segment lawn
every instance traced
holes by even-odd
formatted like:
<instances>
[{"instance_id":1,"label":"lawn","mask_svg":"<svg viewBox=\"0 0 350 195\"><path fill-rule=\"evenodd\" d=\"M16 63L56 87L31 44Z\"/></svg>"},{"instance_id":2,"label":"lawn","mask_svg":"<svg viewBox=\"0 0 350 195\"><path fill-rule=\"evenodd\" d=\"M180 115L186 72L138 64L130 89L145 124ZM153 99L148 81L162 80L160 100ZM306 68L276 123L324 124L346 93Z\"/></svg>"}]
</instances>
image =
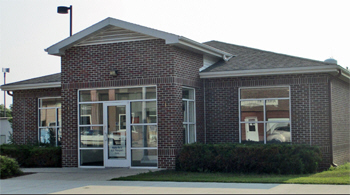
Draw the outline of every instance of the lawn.
<instances>
[{"instance_id":1,"label":"lawn","mask_svg":"<svg viewBox=\"0 0 350 195\"><path fill-rule=\"evenodd\" d=\"M350 184L350 163L345 164L336 168L330 168L329 170L314 174L294 175L279 175L257 174L242 174L220 173L205 173L187 172L183 172L171 170L166 170L144 173L132 176L116 178L111 180L138 181L166 181L189 182L215 182L238 183L281 183L288 184L288 183L301 184Z\"/></svg>"}]
</instances>

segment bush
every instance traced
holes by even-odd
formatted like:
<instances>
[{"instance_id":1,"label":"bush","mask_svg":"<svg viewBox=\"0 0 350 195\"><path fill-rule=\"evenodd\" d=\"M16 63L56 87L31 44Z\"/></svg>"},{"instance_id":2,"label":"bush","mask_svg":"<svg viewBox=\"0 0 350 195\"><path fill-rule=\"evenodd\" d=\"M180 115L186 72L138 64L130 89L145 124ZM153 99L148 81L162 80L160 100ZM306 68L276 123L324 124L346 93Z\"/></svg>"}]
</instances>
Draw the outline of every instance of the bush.
<instances>
[{"instance_id":1,"label":"bush","mask_svg":"<svg viewBox=\"0 0 350 195\"><path fill-rule=\"evenodd\" d=\"M19 165L22 167L61 167L61 148L47 145L21 145L7 144L3 144L5 145L1 145L0 150L1 154L4 155L8 156L17 160Z\"/></svg>"},{"instance_id":2,"label":"bush","mask_svg":"<svg viewBox=\"0 0 350 195\"><path fill-rule=\"evenodd\" d=\"M20 175L24 173L21 171L17 162L15 159L0 155L0 165L1 173L0 177L3 178L9 177L17 175Z\"/></svg>"},{"instance_id":3,"label":"bush","mask_svg":"<svg viewBox=\"0 0 350 195\"><path fill-rule=\"evenodd\" d=\"M218 172L241 173L294 174L313 173L317 171L318 165L322 160L320 151L317 147L304 145L269 144L268 145L260 144L204 144L196 143L194 144L184 145L176 160L176 169L181 171L202 172Z\"/></svg>"}]
</instances>

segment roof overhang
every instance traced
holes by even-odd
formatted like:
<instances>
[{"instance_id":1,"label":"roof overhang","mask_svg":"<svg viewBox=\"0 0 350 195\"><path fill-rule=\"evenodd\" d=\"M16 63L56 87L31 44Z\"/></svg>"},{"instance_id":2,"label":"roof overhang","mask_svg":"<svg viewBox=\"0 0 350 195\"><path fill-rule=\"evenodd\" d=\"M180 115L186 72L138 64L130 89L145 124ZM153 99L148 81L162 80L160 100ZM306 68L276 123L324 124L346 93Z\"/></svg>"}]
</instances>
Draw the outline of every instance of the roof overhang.
<instances>
[{"instance_id":1,"label":"roof overhang","mask_svg":"<svg viewBox=\"0 0 350 195\"><path fill-rule=\"evenodd\" d=\"M142 34L161 39L165 40L166 44L174 45L189 50L206 55L210 55L222 58L226 60L232 57L233 55L229 53L220 50L212 47L189 39L184 37L161 31L142 26L119 20L112 18L107 18L91 26L45 49L46 52L51 55L61 56L65 54L65 50L83 41L88 39L97 34L107 29L112 26L121 28Z\"/></svg>"},{"instance_id":2,"label":"roof overhang","mask_svg":"<svg viewBox=\"0 0 350 195\"><path fill-rule=\"evenodd\" d=\"M259 76L277 75L294 74L320 73L329 73L333 75L337 75L341 70L341 79L345 81L350 82L350 72L342 67L338 65L327 65L325 66L302 67L284 68L266 69L244 70L231 71L209 72L203 72L199 73L201 79L202 78L213 78L234 77Z\"/></svg>"},{"instance_id":3,"label":"roof overhang","mask_svg":"<svg viewBox=\"0 0 350 195\"><path fill-rule=\"evenodd\" d=\"M207 54L227 60L233 57L234 55L229 53L215 48L198 42L192 40L181 36L180 38L179 36L179 41L176 43L172 43L172 44L182 48L191 50L195 52L199 52L203 54Z\"/></svg>"},{"instance_id":4,"label":"roof overhang","mask_svg":"<svg viewBox=\"0 0 350 195\"><path fill-rule=\"evenodd\" d=\"M2 91L11 91L22 90L37 89L52 88L56 88L61 87L61 82L51 82L49 83L42 83L30 84L26 84L12 85L14 84L8 85L4 85L0 87Z\"/></svg>"}]
</instances>

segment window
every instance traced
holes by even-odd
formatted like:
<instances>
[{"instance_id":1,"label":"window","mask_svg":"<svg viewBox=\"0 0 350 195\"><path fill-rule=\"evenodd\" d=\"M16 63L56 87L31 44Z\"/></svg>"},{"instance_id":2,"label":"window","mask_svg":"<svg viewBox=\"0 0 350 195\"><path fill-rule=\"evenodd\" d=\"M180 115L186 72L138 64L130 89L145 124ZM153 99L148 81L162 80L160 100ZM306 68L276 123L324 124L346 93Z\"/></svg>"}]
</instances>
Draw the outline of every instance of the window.
<instances>
[{"instance_id":1,"label":"window","mask_svg":"<svg viewBox=\"0 0 350 195\"><path fill-rule=\"evenodd\" d=\"M157 91L155 86L140 86L138 87L101 89L85 90L79 90L79 136L80 166L103 166L104 162L104 154L103 147L104 143L103 138L103 104L112 101L118 101L126 103L127 102L130 107L130 111L129 115L125 114L118 114L118 121L126 121L126 117L130 117L130 121L131 137L130 136L131 146L130 150L131 154L131 167L157 167L158 163L158 138L157 115ZM118 132L124 132L128 128L120 122ZM108 118L109 113L107 110L107 116ZM125 109L123 113L126 113ZM94 160L91 160L92 156Z\"/></svg>"},{"instance_id":2,"label":"window","mask_svg":"<svg viewBox=\"0 0 350 195\"><path fill-rule=\"evenodd\" d=\"M61 127L61 98L39 98L38 103L39 118L38 123L38 132L39 142L52 145L57 146L61 145L62 134Z\"/></svg>"},{"instance_id":3,"label":"window","mask_svg":"<svg viewBox=\"0 0 350 195\"><path fill-rule=\"evenodd\" d=\"M183 110L184 118L183 124L184 132L184 143L192 143L196 142L196 128L195 109L195 90L191 88L183 88L182 91Z\"/></svg>"},{"instance_id":4,"label":"window","mask_svg":"<svg viewBox=\"0 0 350 195\"><path fill-rule=\"evenodd\" d=\"M287 143L291 142L290 112L290 91L289 87L268 87L264 88L240 88L240 98L239 102L240 108L240 142L246 142L248 141L266 143Z\"/></svg>"}]
</instances>

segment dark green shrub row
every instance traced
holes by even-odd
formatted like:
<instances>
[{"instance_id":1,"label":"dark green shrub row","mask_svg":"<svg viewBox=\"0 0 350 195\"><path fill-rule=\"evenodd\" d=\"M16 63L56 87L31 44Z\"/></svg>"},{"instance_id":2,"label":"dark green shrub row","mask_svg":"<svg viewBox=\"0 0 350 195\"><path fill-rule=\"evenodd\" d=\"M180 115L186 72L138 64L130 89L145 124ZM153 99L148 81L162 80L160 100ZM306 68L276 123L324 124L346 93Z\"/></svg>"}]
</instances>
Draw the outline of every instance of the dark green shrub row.
<instances>
[{"instance_id":1,"label":"dark green shrub row","mask_svg":"<svg viewBox=\"0 0 350 195\"><path fill-rule=\"evenodd\" d=\"M194 144L184 145L176 160L176 170L196 172L219 172L242 173L293 174L313 173L317 171L318 166L322 159L320 151L317 147L304 145L270 144L265 145L263 144L204 144L196 143Z\"/></svg>"},{"instance_id":2,"label":"dark green shrub row","mask_svg":"<svg viewBox=\"0 0 350 195\"><path fill-rule=\"evenodd\" d=\"M24 173L20 170L20 169L18 164L15 159L0 155L0 165L1 173L0 177L3 178L9 177L17 175L20 175Z\"/></svg>"},{"instance_id":3,"label":"dark green shrub row","mask_svg":"<svg viewBox=\"0 0 350 195\"><path fill-rule=\"evenodd\" d=\"M48 146L30 145L21 145L7 144L3 144L5 145L1 145L0 149L1 155L8 156L12 158L16 159L21 167L61 167L61 148L59 147Z\"/></svg>"}]
</instances>

